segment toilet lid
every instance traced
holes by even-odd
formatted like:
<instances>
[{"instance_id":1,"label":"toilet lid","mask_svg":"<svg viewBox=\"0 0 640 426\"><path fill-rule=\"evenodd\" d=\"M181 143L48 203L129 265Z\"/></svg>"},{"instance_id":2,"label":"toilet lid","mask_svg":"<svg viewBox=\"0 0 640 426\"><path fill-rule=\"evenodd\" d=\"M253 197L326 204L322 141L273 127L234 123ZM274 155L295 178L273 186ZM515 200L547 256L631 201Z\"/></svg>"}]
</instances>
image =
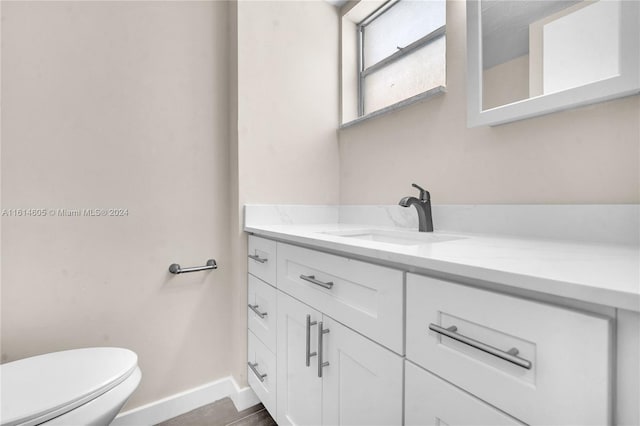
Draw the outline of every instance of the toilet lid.
<instances>
[{"instance_id":1,"label":"toilet lid","mask_svg":"<svg viewBox=\"0 0 640 426\"><path fill-rule=\"evenodd\" d=\"M24 359L0 365L1 399L0 421L2 425L13 425L38 418L38 423L63 414L103 394L125 380L137 368L137 355L130 350L119 348L85 348L51 353Z\"/></svg>"}]
</instances>

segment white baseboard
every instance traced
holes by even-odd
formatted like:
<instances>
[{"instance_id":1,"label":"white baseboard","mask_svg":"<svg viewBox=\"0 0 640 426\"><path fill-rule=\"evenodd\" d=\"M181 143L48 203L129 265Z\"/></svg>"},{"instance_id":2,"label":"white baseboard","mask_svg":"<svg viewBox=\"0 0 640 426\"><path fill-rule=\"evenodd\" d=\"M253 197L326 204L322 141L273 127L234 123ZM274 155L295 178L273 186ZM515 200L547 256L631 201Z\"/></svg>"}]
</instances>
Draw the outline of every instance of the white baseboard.
<instances>
[{"instance_id":1,"label":"white baseboard","mask_svg":"<svg viewBox=\"0 0 640 426\"><path fill-rule=\"evenodd\" d=\"M235 387L235 392L230 395L229 396L235 406L237 411L241 411L261 403L254 391L249 387L239 388L235 381L231 376L231 380L232 380Z\"/></svg>"},{"instance_id":2,"label":"white baseboard","mask_svg":"<svg viewBox=\"0 0 640 426\"><path fill-rule=\"evenodd\" d=\"M110 426L133 426L154 425L229 396L237 410L241 411L259 403L257 396L249 387L240 388L231 375L213 382L181 392L148 404L120 413Z\"/></svg>"}]
</instances>

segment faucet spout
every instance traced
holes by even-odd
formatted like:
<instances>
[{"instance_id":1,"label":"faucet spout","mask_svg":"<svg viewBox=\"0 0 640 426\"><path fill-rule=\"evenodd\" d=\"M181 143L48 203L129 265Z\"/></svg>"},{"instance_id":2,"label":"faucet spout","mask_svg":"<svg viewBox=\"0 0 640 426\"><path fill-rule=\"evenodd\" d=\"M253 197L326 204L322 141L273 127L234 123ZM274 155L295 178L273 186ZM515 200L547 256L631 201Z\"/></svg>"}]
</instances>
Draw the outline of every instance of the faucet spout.
<instances>
[{"instance_id":1,"label":"faucet spout","mask_svg":"<svg viewBox=\"0 0 640 426\"><path fill-rule=\"evenodd\" d=\"M403 207L408 207L412 205L416 208L418 214L419 226L419 232L433 232L433 226L432 217L430 196L429 192L419 187L415 184L412 185L420 190L420 199L411 196L402 198L399 202L399 205Z\"/></svg>"},{"instance_id":2,"label":"faucet spout","mask_svg":"<svg viewBox=\"0 0 640 426\"><path fill-rule=\"evenodd\" d=\"M398 204L403 207L408 207L415 203L420 201L417 198L413 197L409 196L411 197L404 197L400 200Z\"/></svg>"}]
</instances>

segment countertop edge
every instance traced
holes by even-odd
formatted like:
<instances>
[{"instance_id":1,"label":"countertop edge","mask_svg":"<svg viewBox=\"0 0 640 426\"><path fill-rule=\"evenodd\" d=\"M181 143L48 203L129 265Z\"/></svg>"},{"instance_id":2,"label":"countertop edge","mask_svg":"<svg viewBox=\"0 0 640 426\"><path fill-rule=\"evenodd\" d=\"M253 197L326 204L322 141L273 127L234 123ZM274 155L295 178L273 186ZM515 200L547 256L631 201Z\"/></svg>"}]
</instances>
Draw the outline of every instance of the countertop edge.
<instances>
[{"instance_id":1,"label":"countertop edge","mask_svg":"<svg viewBox=\"0 0 640 426\"><path fill-rule=\"evenodd\" d=\"M632 311L640 313L640 294L625 292L573 282L561 281L530 275L524 275L500 270L413 256L387 251L378 250L360 246L320 240L304 236L247 226L245 232L290 243L300 244L312 248L317 248L345 255L352 254L374 262L388 262L411 268L430 270L439 273L484 281L522 290L549 295L563 297L593 304Z\"/></svg>"}]
</instances>

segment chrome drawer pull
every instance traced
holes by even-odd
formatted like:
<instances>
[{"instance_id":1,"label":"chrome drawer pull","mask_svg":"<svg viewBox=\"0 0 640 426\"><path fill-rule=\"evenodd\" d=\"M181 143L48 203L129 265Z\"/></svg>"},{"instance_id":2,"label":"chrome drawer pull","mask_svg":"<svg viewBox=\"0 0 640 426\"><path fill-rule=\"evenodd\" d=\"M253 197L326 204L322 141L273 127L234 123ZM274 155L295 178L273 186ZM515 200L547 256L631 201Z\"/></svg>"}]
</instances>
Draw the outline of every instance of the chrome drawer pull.
<instances>
[{"instance_id":1,"label":"chrome drawer pull","mask_svg":"<svg viewBox=\"0 0 640 426\"><path fill-rule=\"evenodd\" d=\"M429 325L429 329L435 332L477 349L519 366L526 369L531 369L532 365L531 361L516 356L519 352L517 348L512 348L508 351L504 351L466 336L457 333L457 327L453 326L446 328L430 323Z\"/></svg>"},{"instance_id":2,"label":"chrome drawer pull","mask_svg":"<svg viewBox=\"0 0 640 426\"><path fill-rule=\"evenodd\" d=\"M327 289L331 289L335 283L331 282L323 282L316 279L314 275L302 275L301 273L300 278L302 279L309 282Z\"/></svg>"},{"instance_id":3,"label":"chrome drawer pull","mask_svg":"<svg viewBox=\"0 0 640 426\"><path fill-rule=\"evenodd\" d=\"M322 379L323 370L322 372L323 367L330 365L329 362L324 362L323 351L323 335L328 333L331 331L328 329L323 329L323 323L322 321L318 323L318 377Z\"/></svg>"},{"instance_id":4,"label":"chrome drawer pull","mask_svg":"<svg viewBox=\"0 0 640 426\"><path fill-rule=\"evenodd\" d=\"M307 314L306 319L306 366L309 367L310 365L310 358L316 356L317 352L310 353L310 330L311 326L316 325L318 321L311 321L311 316Z\"/></svg>"},{"instance_id":5,"label":"chrome drawer pull","mask_svg":"<svg viewBox=\"0 0 640 426\"><path fill-rule=\"evenodd\" d=\"M264 263L268 261L268 258L262 258L257 255L253 255L249 254L248 257L253 260L260 263Z\"/></svg>"},{"instance_id":6,"label":"chrome drawer pull","mask_svg":"<svg viewBox=\"0 0 640 426\"><path fill-rule=\"evenodd\" d=\"M264 382L264 378L268 376L267 375L266 373L264 374L259 373L256 367L258 366L258 363L251 364L253 363L249 362L247 364L252 371L260 381L260 382Z\"/></svg>"},{"instance_id":7,"label":"chrome drawer pull","mask_svg":"<svg viewBox=\"0 0 640 426\"><path fill-rule=\"evenodd\" d=\"M260 306L258 305L254 305L248 304L248 307L257 315L262 319L269 314L266 313L268 312L260 312L257 308Z\"/></svg>"}]
</instances>

